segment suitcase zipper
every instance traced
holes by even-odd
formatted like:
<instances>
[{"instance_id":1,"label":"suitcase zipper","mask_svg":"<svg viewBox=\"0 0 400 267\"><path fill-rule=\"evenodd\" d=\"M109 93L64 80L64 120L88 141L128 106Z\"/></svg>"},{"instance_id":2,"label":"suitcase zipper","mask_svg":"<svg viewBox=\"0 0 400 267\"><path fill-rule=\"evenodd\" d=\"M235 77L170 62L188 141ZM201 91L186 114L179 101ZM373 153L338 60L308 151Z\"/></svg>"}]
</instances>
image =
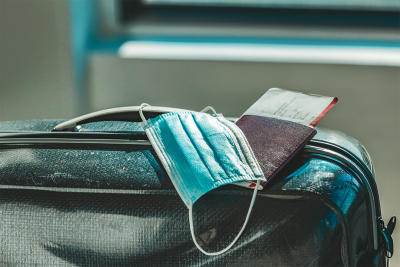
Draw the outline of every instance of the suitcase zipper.
<instances>
[{"instance_id":1,"label":"suitcase zipper","mask_svg":"<svg viewBox=\"0 0 400 267\"><path fill-rule=\"evenodd\" d=\"M118 139L88 139L66 138L0 138L0 144L22 144L26 145L33 144L93 144L116 145L132 145L151 146L150 142L146 140L140 140Z\"/></svg>"}]
</instances>

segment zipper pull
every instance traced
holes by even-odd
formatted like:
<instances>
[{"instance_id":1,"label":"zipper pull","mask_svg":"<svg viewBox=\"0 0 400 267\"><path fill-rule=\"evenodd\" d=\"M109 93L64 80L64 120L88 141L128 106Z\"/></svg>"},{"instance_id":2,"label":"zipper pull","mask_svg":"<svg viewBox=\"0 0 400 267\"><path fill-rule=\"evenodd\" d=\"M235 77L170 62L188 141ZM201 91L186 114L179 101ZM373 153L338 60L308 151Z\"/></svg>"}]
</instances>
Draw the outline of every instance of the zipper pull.
<instances>
[{"instance_id":1,"label":"zipper pull","mask_svg":"<svg viewBox=\"0 0 400 267\"><path fill-rule=\"evenodd\" d=\"M396 217L394 215L389 221L388 225L385 228L383 219L382 218L378 218L378 219L380 226L381 229L380 229L382 240L383 238L386 254L386 256L388 259L392 257L393 255L393 240L391 234L393 232L395 225L396 221Z\"/></svg>"},{"instance_id":2,"label":"zipper pull","mask_svg":"<svg viewBox=\"0 0 400 267\"><path fill-rule=\"evenodd\" d=\"M386 227L389 231L392 235L394 230L394 229L396 225L396 216L392 216L389 221Z\"/></svg>"},{"instance_id":3,"label":"zipper pull","mask_svg":"<svg viewBox=\"0 0 400 267\"><path fill-rule=\"evenodd\" d=\"M385 242L385 246L386 254L387 258L391 258L393 255L393 240L391 235L388 229L386 227L380 231L383 237Z\"/></svg>"}]
</instances>

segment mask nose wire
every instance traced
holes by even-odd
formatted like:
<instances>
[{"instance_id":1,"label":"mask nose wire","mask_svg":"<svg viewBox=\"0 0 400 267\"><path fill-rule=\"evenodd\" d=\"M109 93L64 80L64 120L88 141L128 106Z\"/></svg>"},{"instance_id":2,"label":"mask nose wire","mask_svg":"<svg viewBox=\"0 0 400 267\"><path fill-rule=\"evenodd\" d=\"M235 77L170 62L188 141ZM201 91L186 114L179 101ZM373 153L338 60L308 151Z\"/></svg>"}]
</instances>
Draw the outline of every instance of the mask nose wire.
<instances>
[{"instance_id":1,"label":"mask nose wire","mask_svg":"<svg viewBox=\"0 0 400 267\"><path fill-rule=\"evenodd\" d=\"M244 223L241 229L238 234L235 238L230 245L229 245L224 249L218 252L207 252L202 249L197 242L194 234L193 219L192 213L193 211L193 205L191 200L190 199L189 214L189 220L190 228L192 239L197 248L205 255L214 256L222 254L227 251L234 245L241 235L245 228L249 219L255 200L261 180L258 180L253 195L247 215Z\"/></svg>"}]
</instances>

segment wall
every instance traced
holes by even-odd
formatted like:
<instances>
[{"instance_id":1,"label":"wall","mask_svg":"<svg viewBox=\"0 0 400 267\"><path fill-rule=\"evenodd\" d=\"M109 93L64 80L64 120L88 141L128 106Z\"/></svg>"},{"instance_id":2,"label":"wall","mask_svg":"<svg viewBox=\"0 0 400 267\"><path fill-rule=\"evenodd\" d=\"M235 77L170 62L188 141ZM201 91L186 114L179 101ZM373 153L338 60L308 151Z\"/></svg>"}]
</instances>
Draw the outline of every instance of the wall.
<instances>
[{"instance_id":1,"label":"wall","mask_svg":"<svg viewBox=\"0 0 400 267\"><path fill-rule=\"evenodd\" d=\"M52 1L44 0L24 1L0 0L0 121L11 120L53 118L69 118L77 115L75 103L74 89L72 75L70 45L68 2L64 0Z\"/></svg>"}]
</instances>

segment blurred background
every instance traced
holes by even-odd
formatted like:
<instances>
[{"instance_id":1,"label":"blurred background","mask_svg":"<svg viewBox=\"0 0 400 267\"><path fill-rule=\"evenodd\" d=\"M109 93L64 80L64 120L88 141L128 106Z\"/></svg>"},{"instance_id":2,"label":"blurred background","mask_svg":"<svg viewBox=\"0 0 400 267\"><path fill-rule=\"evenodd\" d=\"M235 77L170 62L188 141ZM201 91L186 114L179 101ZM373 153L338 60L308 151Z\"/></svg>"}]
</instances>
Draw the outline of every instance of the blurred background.
<instances>
[{"instance_id":1,"label":"blurred background","mask_svg":"<svg viewBox=\"0 0 400 267\"><path fill-rule=\"evenodd\" d=\"M366 147L374 161L384 221L394 214L400 217L400 47L399 0L328 0L324 1L316 0L141 0L0 0L0 121L52 118L71 118L90 112L113 107L139 105L144 102L154 105L200 110L209 104L226 116L239 116L271 87L338 97L338 103L318 125L342 131L361 141ZM395 229L395 252L390 266L400 266L400 229Z\"/></svg>"}]
</instances>

